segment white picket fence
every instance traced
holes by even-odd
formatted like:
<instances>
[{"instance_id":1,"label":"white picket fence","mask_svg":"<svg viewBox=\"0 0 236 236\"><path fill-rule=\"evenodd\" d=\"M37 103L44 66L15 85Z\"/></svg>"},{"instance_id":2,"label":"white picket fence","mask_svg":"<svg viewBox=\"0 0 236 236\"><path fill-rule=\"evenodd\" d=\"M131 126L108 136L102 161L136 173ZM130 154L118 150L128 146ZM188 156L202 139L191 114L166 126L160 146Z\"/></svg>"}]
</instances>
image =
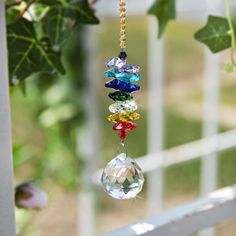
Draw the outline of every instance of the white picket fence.
<instances>
[{"instance_id":1,"label":"white picket fence","mask_svg":"<svg viewBox=\"0 0 236 236\"><path fill-rule=\"evenodd\" d=\"M167 150L163 150L163 136L164 132L163 107L163 95L164 91L163 87L165 75L164 73L165 61L165 40L157 41L157 23L151 16L149 21L148 64L148 155L137 159L143 170L148 173L147 178L147 196L148 210L147 214L154 214L154 216L103 235L123 235L127 236L136 235L149 235L186 236L229 218L235 216L235 188L232 188L231 198L225 197L223 202L221 198L211 197L213 193L208 197L205 196L216 189L217 177L217 156L218 152L231 148L236 147L236 130L218 135L219 92L220 86L220 56L211 54L207 49L205 52L205 74L203 124L203 132L201 140L186 144ZM195 159L201 158L201 195L202 199L189 205L180 207L161 214L162 208L164 185L163 170L168 166ZM220 0L202 0L198 1L182 0L177 0L178 19L205 23L208 14L224 15L225 2ZM118 7L118 0L99 0L97 6L97 11L100 16L106 18L118 16L117 5ZM133 0L127 0L128 10L128 15L144 15L153 1ZM100 185L100 178L102 170L98 170L95 174L91 173L95 185ZM80 230L78 235L85 236L83 228L89 228L94 224L87 221L86 224L80 224ZM201 233L202 236L214 236L214 229L209 229ZM214 194L223 196L230 191L224 189ZM80 206L80 212L89 214L89 208ZM96 32L92 30L91 31L95 36ZM91 202L92 206L96 202ZM96 77L95 73L92 77Z\"/></svg>"},{"instance_id":2,"label":"white picket fence","mask_svg":"<svg viewBox=\"0 0 236 236\"><path fill-rule=\"evenodd\" d=\"M148 172L147 183L147 197L149 213L156 214L152 217L103 235L120 235L124 236L139 235L147 235L186 236L205 228L221 222L226 219L235 217L236 207L236 187L231 187L206 195L216 189L217 175L217 153L230 148L236 147L236 129L222 134L218 134L219 87L219 56L212 55L206 50L205 59L205 87L203 125L203 139L163 151L163 136L164 130L163 109L163 91L165 56L165 40L158 41L156 37L156 22L150 18L149 26L149 67L148 86L149 90L148 103L149 108L148 149L148 155L137 159L144 171ZM95 160L99 160L100 139L98 131L99 127L97 105L98 100L97 91L97 70L96 51L97 47L96 43L97 27L88 27L85 36L86 49L88 53L87 81L88 81L86 94L88 123L83 140L78 140L78 145L83 147L82 151L86 165L81 175L84 180L84 184L78 197L78 211L79 219L78 236L96 236L96 215L95 210L96 200L94 188L99 182L101 171L96 171L99 165ZM8 84L8 76L4 0L0 0L0 66L1 70L0 85L0 152L0 236L15 236L15 225L12 165L10 115ZM164 184L162 171L168 166L191 160L201 158L202 167L201 184L201 190L202 200L162 213L162 204ZM224 8L224 1L216 0L207 1L177 0L177 7L180 18L188 20L197 20L203 21L207 13L221 12ZM104 17L118 16L117 8L119 0L100 0L97 5L99 16ZM128 0L128 14L133 15L143 15L153 1L139 0ZM204 232L204 236L214 235L214 230Z\"/></svg>"},{"instance_id":3,"label":"white picket fence","mask_svg":"<svg viewBox=\"0 0 236 236\"><path fill-rule=\"evenodd\" d=\"M184 205L167 211L161 214L154 215L148 218L119 229L113 231L102 235L105 236L134 236L138 235L149 236L155 236L159 235L168 236L189 236L200 231L201 230L229 219L236 217L236 186L232 186L211 193L205 198L196 201L190 204Z\"/></svg>"}]
</instances>

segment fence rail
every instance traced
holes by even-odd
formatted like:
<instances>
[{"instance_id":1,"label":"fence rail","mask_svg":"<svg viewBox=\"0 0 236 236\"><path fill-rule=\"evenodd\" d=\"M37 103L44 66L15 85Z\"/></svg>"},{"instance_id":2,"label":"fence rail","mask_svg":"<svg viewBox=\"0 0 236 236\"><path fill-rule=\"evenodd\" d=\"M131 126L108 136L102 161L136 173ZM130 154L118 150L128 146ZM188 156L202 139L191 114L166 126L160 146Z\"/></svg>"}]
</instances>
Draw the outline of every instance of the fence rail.
<instances>
[{"instance_id":1,"label":"fence rail","mask_svg":"<svg viewBox=\"0 0 236 236\"><path fill-rule=\"evenodd\" d=\"M145 173L155 170L159 168L163 168L185 162L200 158L202 156L206 156L213 153L222 151L230 149L236 147L236 129L229 131L210 137L205 138L200 140L185 144L166 150L162 151L158 153L149 154L142 157L135 159L139 164ZM98 170L93 177L93 181L95 185L100 185L100 177L103 170Z\"/></svg>"},{"instance_id":2,"label":"fence rail","mask_svg":"<svg viewBox=\"0 0 236 236\"><path fill-rule=\"evenodd\" d=\"M188 236L200 231L206 228L217 224L228 219L236 217L236 186L228 187L214 192L210 194L206 197L189 204L178 207L157 215L151 217L133 224L127 226L108 233L103 234L103 236L119 236L123 235L128 236L134 236L138 235L149 236L163 235L168 236Z\"/></svg>"}]
</instances>

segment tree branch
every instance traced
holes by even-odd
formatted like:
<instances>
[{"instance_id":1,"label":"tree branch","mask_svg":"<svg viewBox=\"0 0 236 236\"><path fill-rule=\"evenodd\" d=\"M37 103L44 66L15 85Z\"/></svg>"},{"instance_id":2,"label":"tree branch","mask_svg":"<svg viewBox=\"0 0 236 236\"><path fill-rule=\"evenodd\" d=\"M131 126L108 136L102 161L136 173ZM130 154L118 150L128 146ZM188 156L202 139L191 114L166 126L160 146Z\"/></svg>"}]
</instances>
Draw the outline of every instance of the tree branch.
<instances>
[{"instance_id":1,"label":"tree branch","mask_svg":"<svg viewBox=\"0 0 236 236\"><path fill-rule=\"evenodd\" d=\"M97 0L92 0L91 3L91 5L93 5L97 3L99 1Z\"/></svg>"},{"instance_id":2,"label":"tree branch","mask_svg":"<svg viewBox=\"0 0 236 236\"><path fill-rule=\"evenodd\" d=\"M5 9L7 10L11 8L12 7L16 6L22 3L24 1L22 0L16 0L13 2L5 5Z\"/></svg>"},{"instance_id":3,"label":"tree branch","mask_svg":"<svg viewBox=\"0 0 236 236\"><path fill-rule=\"evenodd\" d=\"M27 12L30 7L34 2L36 0L33 0L29 1L29 2L23 10L22 10L17 18L17 20L18 20L23 17L23 15Z\"/></svg>"}]
</instances>

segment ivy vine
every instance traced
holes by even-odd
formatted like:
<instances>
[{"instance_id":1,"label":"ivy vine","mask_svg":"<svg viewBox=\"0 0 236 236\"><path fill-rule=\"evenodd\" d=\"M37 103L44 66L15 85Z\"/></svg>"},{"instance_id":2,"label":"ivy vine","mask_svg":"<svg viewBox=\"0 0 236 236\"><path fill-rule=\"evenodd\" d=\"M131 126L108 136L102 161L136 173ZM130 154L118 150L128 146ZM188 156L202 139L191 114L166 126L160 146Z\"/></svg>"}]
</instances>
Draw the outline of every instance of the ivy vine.
<instances>
[{"instance_id":1,"label":"ivy vine","mask_svg":"<svg viewBox=\"0 0 236 236\"><path fill-rule=\"evenodd\" d=\"M235 33L230 11L230 0L226 0L226 17L216 16L210 15L205 26L198 30L194 35L195 39L204 44L210 49L212 53L217 53L230 48L231 54L230 62L225 65L225 71L229 73L233 72L236 68L236 62L234 56L236 44L235 39ZM149 10L149 14L154 15L157 19L159 23L159 31L158 35L159 39L162 35L169 21L176 18L176 7L175 0L156 0Z\"/></svg>"},{"instance_id":2,"label":"ivy vine","mask_svg":"<svg viewBox=\"0 0 236 236\"><path fill-rule=\"evenodd\" d=\"M10 82L11 85L15 85L24 80L34 73L47 73L53 75L66 73L64 65L61 56L65 43L72 34L80 29L80 25L85 24L99 24L99 19L95 16L94 11L89 4L87 0L35 0L16 0L14 1L6 1L7 19L8 46Z\"/></svg>"},{"instance_id":3,"label":"ivy vine","mask_svg":"<svg viewBox=\"0 0 236 236\"><path fill-rule=\"evenodd\" d=\"M5 4L7 13L8 33L9 64L10 80L10 84L14 85L24 80L34 73L62 74L66 73L61 56L63 50L63 46L73 32L79 29L80 25L85 24L98 24L99 20L96 16L91 4L86 0L5 0ZM235 33L230 12L230 0L226 0L226 17L209 15L205 26L198 30L194 35L195 39L204 44L214 53L220 52L226 49L230 49L231 53L230 62L225 65L225 70L230 73L234 71L236 67L236 62L234 55L236 45L235 38ZM176 0L156 0L147 13L154 15L157 18L159 27L158 38L162 37L169 21L176 19ZM91 3L95 4L98 0L95 0Z\"/></svg>"}]
</instances>

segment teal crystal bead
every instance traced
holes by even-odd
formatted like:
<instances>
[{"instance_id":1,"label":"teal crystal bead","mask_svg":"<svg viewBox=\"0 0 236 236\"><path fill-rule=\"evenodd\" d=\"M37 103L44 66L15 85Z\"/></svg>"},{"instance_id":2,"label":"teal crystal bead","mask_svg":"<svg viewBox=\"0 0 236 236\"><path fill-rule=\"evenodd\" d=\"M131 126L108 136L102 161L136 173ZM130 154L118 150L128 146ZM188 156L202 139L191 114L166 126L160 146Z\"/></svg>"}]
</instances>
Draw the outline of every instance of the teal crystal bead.
<instances>
[{"instance_id":1,"label":"teal crystal bead","mask_svg":"<svg viewBox=\"0 0 236 236\"><path fill-rule=\"evenodd\" d=\"M115 78L127 83L131 83L139 81L141 78L140 74L131 73L125 72L120 72L117 68L113 68L109 70L107 70L104 74L105 76L109 78Z\"/></svg>"},{"instance_id":2,"label":"teal crystal bead","mask_svg":"<svg viewBox=\"0 0 236 236\"><path fill-rule=\"evenodd\" d=\"M105 77L112 78L116 78L116 74L120 72L119 71L117 68L114 68L110 69L104 72Z\"/></svg>"},{"instance_id":3,"label":"teal crystal bead","mask_svg":"<svg viewBox=\"0 0 236 236\"><path fill-rule=\"evenodd\" d=\"M116 74L116 78L122 81L129 83L136 82L140 80L141 76L138 74L134 74L125 72L121 72Z\"/></svg>"}]
</instances>

